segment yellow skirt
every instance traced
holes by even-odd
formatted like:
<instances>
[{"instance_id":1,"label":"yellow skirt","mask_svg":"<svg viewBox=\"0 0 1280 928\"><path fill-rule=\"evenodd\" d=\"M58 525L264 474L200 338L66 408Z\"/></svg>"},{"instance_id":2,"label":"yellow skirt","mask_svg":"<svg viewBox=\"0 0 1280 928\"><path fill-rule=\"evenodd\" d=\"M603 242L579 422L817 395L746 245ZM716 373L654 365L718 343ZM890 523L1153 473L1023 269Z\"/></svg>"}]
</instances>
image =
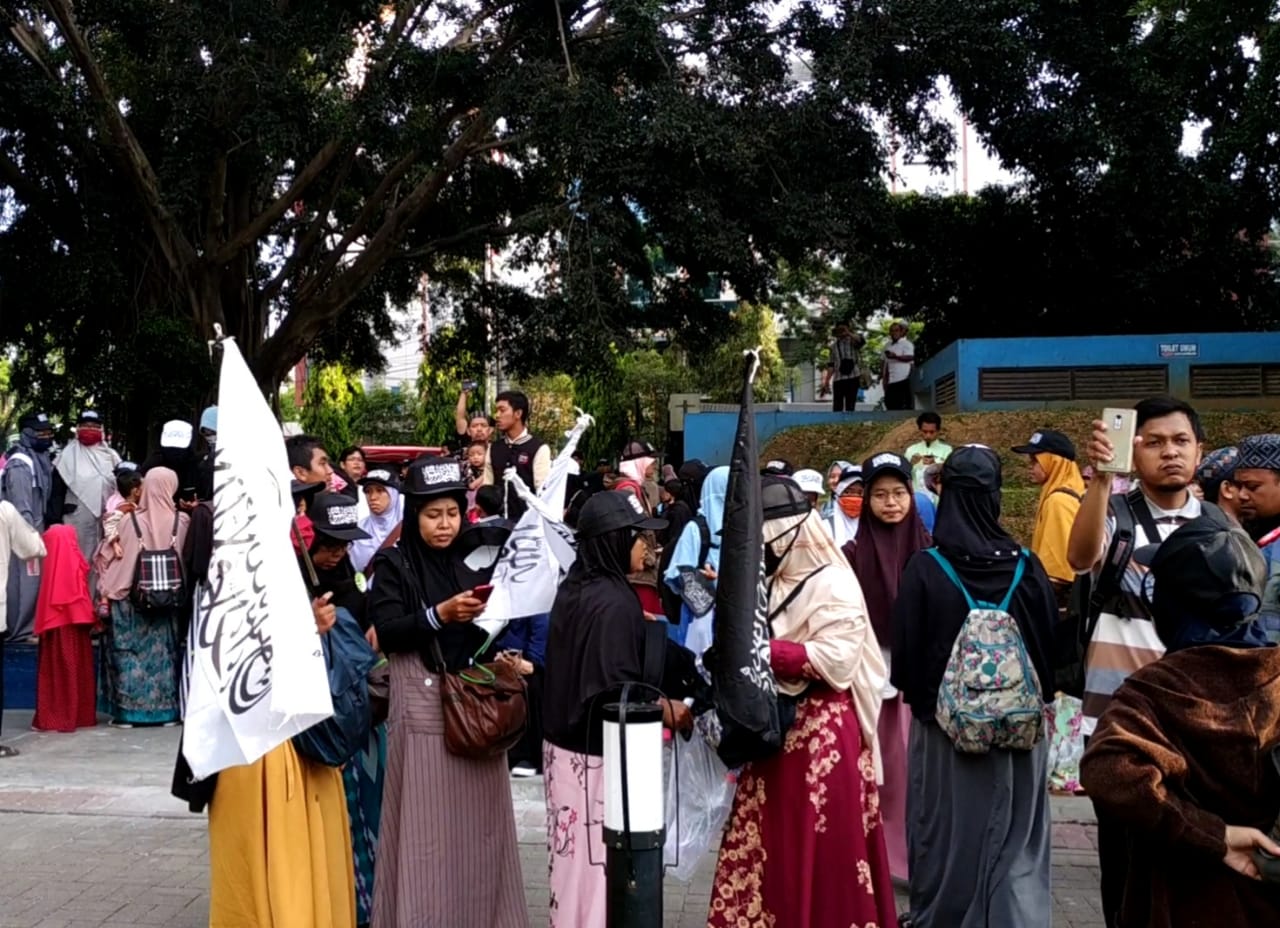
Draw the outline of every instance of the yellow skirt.
<instances>
[{"instance_id":1,"label":"yellow skirt","mask_svg":"<svg viewBox=\"0 0 1280 928\"><path fill-rule=\"evenodd\" d=\"M341 771L300 758L289 740L254 763L221 771L209 810L211 881L210 928L355 928L356 907L351 836Z\"/></svg>"}]
</instances>

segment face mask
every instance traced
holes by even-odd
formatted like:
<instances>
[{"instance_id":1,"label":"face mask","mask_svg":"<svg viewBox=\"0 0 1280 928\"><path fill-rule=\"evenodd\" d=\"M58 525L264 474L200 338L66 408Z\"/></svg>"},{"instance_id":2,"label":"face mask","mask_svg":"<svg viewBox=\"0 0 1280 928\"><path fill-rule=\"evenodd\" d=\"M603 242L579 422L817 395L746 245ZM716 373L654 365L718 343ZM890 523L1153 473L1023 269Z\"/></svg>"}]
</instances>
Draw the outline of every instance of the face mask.
<instances>
[{"instance_id":1,"label":"face mask","mask_svg":"<svg viewBox=\"0 0 1280 928\"><path fill-rule=\"evenodd\" d=\"M84 445L89 446L95 445L99 443L103 440L103 430L96 428L81 427L77 429L76 435L79 442Z\"/></svg>"},{"instance_id":2,"label":"face mask","mask_svg":"<svg viewBox=\"0 0 1280 928\"><path fill-rule=\"evenodd\" d=\"M839 498L838 501L841 511L850 518L859 518L861 512L863 501L863 497L857 497L845 496Z\"/></svg>"},{"instance_id":3,"label":"face mask","mask_svg":"<svg viewBox=\"0 0 1280 928\"><path fill-rule=\"evenodd\" d=\"M797 525L791 530L765 543L764 550L764 567L766 577L773 577L779 569L781 562L790 551L798 537L801 525ZM781 553L776 552L780 545L782 549Z\"/></svg>"},{"instance_id":4,"label":"face mask","mask_svg":"<svg viewBox=\"0 0 1280 928\"><path fill-rule=\"evenodd\" d=\"M32 444L33 450L39 453L46 452L52 447L53 441L51 438L40 438L38 437L33 440Z\"/></svg>"}]
</instances>

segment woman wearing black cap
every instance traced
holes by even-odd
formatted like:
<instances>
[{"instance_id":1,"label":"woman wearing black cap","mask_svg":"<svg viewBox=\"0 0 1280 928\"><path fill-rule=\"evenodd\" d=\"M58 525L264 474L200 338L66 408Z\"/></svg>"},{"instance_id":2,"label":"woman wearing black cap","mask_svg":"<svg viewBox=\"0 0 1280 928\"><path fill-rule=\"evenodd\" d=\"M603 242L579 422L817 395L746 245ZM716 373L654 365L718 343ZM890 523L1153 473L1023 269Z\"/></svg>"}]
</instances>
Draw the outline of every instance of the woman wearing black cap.
<instances>
[{"instance_id":1,"label":"woman wearing black cap","mask_svg":"<svg viewBox=\"0 0 1280 928\"><path fill-rule=\"evenodd\" d=\"M911 483L913 469L907 458L890 451L870 457L862 466L866 484L865 502L855 538L842 547L864 591L869 619L887 666L891 667L892 611L903 571L912 556L932 543L918 514ZM890 686L883 694L877 733L884 771L884 785L880 792L881 810L892 876L906 882L909 873L906 836L907 750L910 714L900 694Z\"/></svg>"},{"instance_id":2,"label":"woman wearing black cap","mask_svg":"<svg viewBox=\"0 0 1280 928\"><path fill-rule=\"evenodd\" d=\"M799 486L786 477L765 477L761 493L764 512L765 569L768 574L768 606L771 630L770 661L780 692L791 697L795 715L780 752L743 767L719 854L708 922L709 928L767 925L807 928L896 924L895 905L879 810L880 761L875 734L885 671L879 647L871 632L859 583Z\"/></svg>"},{"instance_id":3,"label":"woman wearing black cap","mask_svg":"<svg viewBox=\"0 0 1280 928\"><path fill-rule=\"evenodd\" d=\"M917 928L1047 928L1051 922L1050 869L1050 825L1047 789L1048 740L1042 737L1030 752L992 748L987 754L961 754L934 718L940 689L954 646L971 609L966 598L935 557L917 553L902 574L892 615L892 684L901 691L914 716L909 737L909 780L907 806L912 923ZM945 492L941 494L933 541L975 602L999 603L1008 595L1007 612L1014 618L1043 693L1050 691L1053 626L1057 615L1053 589L1039 560L1011 538L999 522L1002 478L999 458L989 448L972 445L954 450L942 467Z\"/></svg>"},{"instance_id":4,"label":"woman wearing black cap","mask_svg":"<svg viewBox=\"0 0 1280 928\"><path fill-rule=\"evenodd\" d=\"M471 592L482 580L466 566L459 541L468 488L455 458L419 458L411 465L404 484L405 513L399 542L374 556L375 579L369 598L369 610L381 647L390 660L390 736L374 897L374 926L447 925L456 928L526 928L528 922L506 759L502 756L480 761L449 754L444 742L440 670L463 670L486 644L489 636L471 622L483 612L484 602Z\"/></svg>"},{"instance_id":5,"label":"woman wearing black cap","mask_svg":"<svg viewBox=\"0 0 1280 928\"><path fill-rule=\"evenodd\" d=\"M635 494L608 492L594 495L584 505L578 523L578 556L559 590L552 612L546 651L546 676L544 700L544 769L551 862L551 928L596 928L605 924L605 878L603 869L590 863L604 860L602 833L604 787L601 764L601 704L625 682L642 682L658 687L671 698L683 698L696 674L692 654L667 640L664 623L646 622L639 600L627 581L633 548L642 543L640 533L665 528L663 520L647 518ZM686 705L671 701L663 707L668 727L687 728L692 722ZM653 695L642 691L636 695L643 699ZM593 808L586 807L589 792Z\"/></svg>"}]
</instances>

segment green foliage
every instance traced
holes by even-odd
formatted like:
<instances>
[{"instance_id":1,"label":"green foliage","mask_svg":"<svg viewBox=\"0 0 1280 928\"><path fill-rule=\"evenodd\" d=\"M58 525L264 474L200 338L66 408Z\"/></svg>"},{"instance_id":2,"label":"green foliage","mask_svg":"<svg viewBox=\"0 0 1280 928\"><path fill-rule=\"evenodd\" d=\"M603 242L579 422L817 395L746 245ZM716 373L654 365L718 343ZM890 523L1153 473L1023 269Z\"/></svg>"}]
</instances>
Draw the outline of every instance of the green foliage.
<instances>
[{"instance_id":1,"label":"green foliage","mask_svg":"<svg viewBox=\"0 0 1280 928\"><path fill-rule=\"evenodd\" d=\"M446 328L435 334L427 349L419 369L415 390L416 397L415 412L417 421L416 442L427 446L442 446L454 440L456 435L455 411L462 382L469 379L476 380L481 388L471 396L471 412L486 410L483 390L482 365L473 353L463 345L456 329Z\"/></svg>"},{"instance_id":2,"label":"green foliage","mask_svg":"<svg viewBox=\"0 0 1280 928\"><path fill-rule=\"evenodd\" d=\"M621 378L621 398L630 406L632 419L631 438L651 442L655 447L662 448L667 442L669 427L669 399L672 394L698 391L695 386L696 372L690 369L679 356L678 350L669 348L664 352L649 348L635 350L621 357L619 367ZM642 421L634 422L635 402L638 398Z\"/></svg>"},{"instance_id":3,"label":"green foliage","mask_svg":"<svg viewBox=\"0 0 1280 928\"><path fill-rule=\"evenodd\" d=\"M770 307L742 302L732 315L730 330L723 341L703 363L698 363L695 370L697 382L702 391L713 403L740 403L744 350L760 347L761 356L760 368L756 377L754 394L756 402L777 402L784 398L786 369L779 349L776 319Z\"/></svg>"},{"instance_id":4,"label":"green foliage","mask_svg":"<svg viewBox=\"0 0 1280 928\"><path fill-rule=\"evenodd\" d=\"M574 381L570 375L563 373L530 376L520 380L518 388L528 396L531 408L529 429L555 450L564 444L564 433L573 427L576 420L574 408Z\"/></svg>"},{"instance_id":5,"label":"green foliage","mask_svg":"<svg viewBox=\"0 0 1280 928\"><path fill-rule=\"evenodd\" d=\"M361 392L353 404L350 416L351 430L357 445L407 445L417 443L417 423L411 398L383 386Z\"/></svg>"},{"instance_id":6,"label":"green foliage","mask_svg":"<svg viewBox=\"0 0 1280 928\"><path fill-rule=\"evenodd\" d=\"M355 443L356 434L354 427L358 403L363 394L363 387L357 374L349 371L340 363L316 365L308 373L300 419L304 432L319 438L332 457L336 456L345 448Z\"/></svg>"},{"instance_id":7,"label":"green foliage","mask_svg":"<svg viewBox=\"0 0 1280 928\"><path fill-rule=\"evenodd\" d=\"M595 368L578 373L574 379L574 404L594 417L596 423L586 431L579 445L588 466L601 459L615 459L630 435L629 409L623 386L621 370L621 357L614 346L609 346L603 357L603 362Z\"/></svg>"}]
</instances>

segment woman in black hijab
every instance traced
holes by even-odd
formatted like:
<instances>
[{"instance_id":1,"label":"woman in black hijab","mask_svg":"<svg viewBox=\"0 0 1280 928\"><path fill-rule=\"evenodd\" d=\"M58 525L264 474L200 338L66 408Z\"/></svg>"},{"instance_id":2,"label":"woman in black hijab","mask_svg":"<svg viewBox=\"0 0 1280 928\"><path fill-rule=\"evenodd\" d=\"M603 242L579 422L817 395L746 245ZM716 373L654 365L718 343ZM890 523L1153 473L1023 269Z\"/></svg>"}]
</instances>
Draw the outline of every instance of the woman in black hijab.
<instances>
[{"instance_id":1,"label":"woman in black hijab","mask_svg":"<svg viewBox=\"0 0 1280 928\"><path fill-rule=\"evenodd\" d=\"M485 608L472 589L485 580L466 567L464 546L460 542L467 487L456 459L430 456L413 462L404 484L405 513L398 545L379 551L367 608L390 667L390 705L388 758L374 890L378 925L448 925L462 928L528 928L506 758L501 755L480 761L451 755L445 748L440 671L464 669L485 645L489 636L472 622Z\"/></svg>"},{"instance_id":2,"label":"woman in black hijab","mask_svg":"<svg viewBox=\"0 0 1280 928\"><path fill-rule=\"evenodd\" d=\"M911 884L911 923L918 928L983 928L1006 925L1048 926L1051 920L1049 807L1046 786L1049 740L1043 739L1030 751L1018 752L995 748L986 754L960 754L934 719L938 692L955 643L969 612L968 602L934 557L918 551L904 569L892 614L893 654L891 681L912 709L907 807ZM1052 633L1058 610L1052 586L1036 555L1024 551L1000 524L1001 464L993 450L971 444L954 451L943 465L943 482L933 540L976 602L1000 603L1010 589L1020 557L1028 559L1006 609L1015 620L1040 682L1041 693L1051 692Z\"/></svg>"},{"instance_id":3,"label":"woman in black hijab","mask_svg":"<svg viewBox=\"0 0 1280 928\"><path fill-rule=\"evenodd\" d=\"M633 494L608 492L593 495L584 505L578 523L578 556L560 588L552 611L546 653L546 678L544 698L544 785L547 798L553 926L594 926L606 924L604 870L590 862L604 860L602 833L604 787L601 762L601 705L626 682L649 683L676 700L690 692L696 675L692 653L667 640L665 623L646 621L640 602L627 580L633 546L642 544L640 532L665 528L664 520L647 518ZM664 718L668 727L686 729L692 724L688 708L681 702L664 702ZM652 700L653 692L641 689L634 694L638 700Z\"/></svg>"}]
</instances>

